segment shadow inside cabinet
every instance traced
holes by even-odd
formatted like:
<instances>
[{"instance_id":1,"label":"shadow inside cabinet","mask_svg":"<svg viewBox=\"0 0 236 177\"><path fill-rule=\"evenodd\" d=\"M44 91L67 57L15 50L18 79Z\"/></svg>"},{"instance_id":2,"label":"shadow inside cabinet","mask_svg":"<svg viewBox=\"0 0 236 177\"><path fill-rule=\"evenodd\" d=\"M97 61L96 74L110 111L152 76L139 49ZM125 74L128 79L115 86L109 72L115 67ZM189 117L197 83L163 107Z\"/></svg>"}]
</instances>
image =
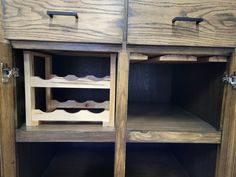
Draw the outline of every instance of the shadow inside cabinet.
<instances>
[{"instance_id":1,"label":"shadow inside cabinet","mask_svg":"<svg viewBox=\"0 0 236 177\"><path fill-rule=\"evenodd\" d=\"M114 162L114 147L113 143L48 143L17 143L18 155L18 167L19 177L95 177L100 176L109 177L113 176Z\"/></svg>"},{"instance_id":2,"label":"shadow inside cabinet","mask_svg":"<svg viewBox=\"0 0 236 177\"><path fill-rule=\"evenodd\" d=\"M158 176L173 177L215 177L216 161L217 149L217 145L195 144L149 144L144 143L140 144L134 143L129 143L127 146L126 176L127 177L134 177L138 176L145 177L154 177Z\"/></svg>"},{"instance_id":3,"label":"shadow inside cabinet","mask_svg":"<svg viewBox=\"0 0 236 177\"><path fill-rule=\"evenodd\" d=\"M198 143L220 143L221 138L222 120L221 115L224 87L222 79L226 70L226 63L194 63L190 64L184 63L166 63L152 64L143 62L135 62L130 64L129 86L128 111L127 124L129 132L129 141L146 142L180 142L189 143L193 142Z\"/></svg>"}]
</instances>

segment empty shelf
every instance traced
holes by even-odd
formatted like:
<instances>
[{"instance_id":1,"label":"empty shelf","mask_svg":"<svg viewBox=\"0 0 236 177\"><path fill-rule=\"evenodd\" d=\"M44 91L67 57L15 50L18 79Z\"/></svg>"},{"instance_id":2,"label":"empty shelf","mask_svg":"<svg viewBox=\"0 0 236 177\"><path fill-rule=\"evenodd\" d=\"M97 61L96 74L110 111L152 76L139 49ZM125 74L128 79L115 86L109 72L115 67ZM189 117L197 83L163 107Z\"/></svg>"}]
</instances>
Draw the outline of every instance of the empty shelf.
<instances>
[{"instance_id":1,"label":"empty shelf","mask_svg":"<svg viewBox=\"0 0 236 177\"><path fill-rule=\"evenodd\" d=\"M176 159L174 155L169 151L164 149L168 149L167 147L165 148L159 148L157 147L152 149L143 147L144 148L139 148L139 146L131 147L127 146L126 175L128 177L139 177L137 176L144 177L189 177L186 171Z\"/></svg>"},{"instance_id":2,"label":"empty shelf","mask_svg":"<svg viewBox=\"0 0 236 177\"><path fill-rule=\"evenodd\" d=\"M102 125L94 124L73 124L75 125L67 124L41 124L40 126L36 127L26 127L25 125L21 127L22 128L16 130L16 142L114 142L115 138L115 133L114 128L108 127L103 127Z\"/></svg>"},{"instance_id":3,"label":"empty shelf","mask_svg":"<svg viewBox=\"0 0 236 177\"><path fill-rule=\"evenodd\" d=\"M83 148L79 147L75 149L71 148L56 153L55 157L54 157L46 170L42 176L43 177L99 177L97 176L104 177L110 177L113 175L114 159L114 148L113 146L109 147L96 147L96 144L95 147L85 147Z\"/></svg>"},{"instance_id":4,"label":"empty shelf","mask_svg":"<svg viewBox=\"0 0 236 177\"><path fill-rule=\"evenodd\" d=\"M173 105L163 104L131 104L128 109L128 141L135 142L162 142L185 143L215 143L217 144L221 142L221 132L216 130L215 128L197 116L179 107Z\"/></svg>"}]
</instances>

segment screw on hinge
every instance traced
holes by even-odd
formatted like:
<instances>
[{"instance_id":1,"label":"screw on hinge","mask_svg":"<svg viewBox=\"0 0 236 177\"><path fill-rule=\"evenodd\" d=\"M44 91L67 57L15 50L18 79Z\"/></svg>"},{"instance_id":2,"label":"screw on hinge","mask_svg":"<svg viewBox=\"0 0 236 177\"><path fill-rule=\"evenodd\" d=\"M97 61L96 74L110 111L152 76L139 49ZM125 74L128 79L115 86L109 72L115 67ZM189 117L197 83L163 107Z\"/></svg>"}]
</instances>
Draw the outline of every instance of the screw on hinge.
<instances>
[{"instance_id":1,"label":"screw on hinge","mask_svg":"<svg viewBox=\"0 0 236 177\"><path fill-rule=\"evenodd\" d=\"M10 78L15 77L19 77L19 69L14 67L14 68L11 69L8 65L7 63L1 63L1 68L2 82L4 83L8 83L10 79Z\"/></svg>"},{"instance_id":2,"label":"screw on hinge","mask_svg":"<svg viewBox=\"0 0 236 177\"><path fill-rule=\"evenodd\" d=\"M229 84L234 88L236 88L236 72L234 72L234 74L230 76L229 75L225 75L222 79L223 82Z\"/></svg>"}]
</instances>

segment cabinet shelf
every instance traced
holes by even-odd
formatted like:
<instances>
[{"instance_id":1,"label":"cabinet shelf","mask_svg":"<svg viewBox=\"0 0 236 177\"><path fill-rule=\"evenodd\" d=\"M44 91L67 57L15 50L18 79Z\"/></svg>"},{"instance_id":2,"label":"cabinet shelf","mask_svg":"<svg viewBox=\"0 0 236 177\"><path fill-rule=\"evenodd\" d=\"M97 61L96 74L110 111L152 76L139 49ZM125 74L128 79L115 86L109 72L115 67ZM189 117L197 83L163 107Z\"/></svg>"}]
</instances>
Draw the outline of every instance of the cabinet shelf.
<instances>
[{"instance_id":1,"label":"cabinet shelf","mask_svg":"<svg viewBox=\"0 0 236 177\"><path fill-rule=\"evenodd\" d=\"M221 132L216 130L215 128L203 120L199 117L177 106L168 104L133 104L129 106L128 119L128 141L133 142L151 142L190 143L208 143L219 144L221 141Z\"/></svg>"},{"instance_id":2,"label":"cabinet shelf","mask_svg":"<svg viewBox=\"0 0 236 177\"><path fill-rule=\"evenodd\" d=\"M24 125L18 129L16 131L16 142L114 142L115 140L115 132L114 128L110 127L104 127L98 124L72 124L74 125L68 124L57 124L53 123L55 124L43 124L37 127L28 127Z\"/></svg>"}]
</instances>

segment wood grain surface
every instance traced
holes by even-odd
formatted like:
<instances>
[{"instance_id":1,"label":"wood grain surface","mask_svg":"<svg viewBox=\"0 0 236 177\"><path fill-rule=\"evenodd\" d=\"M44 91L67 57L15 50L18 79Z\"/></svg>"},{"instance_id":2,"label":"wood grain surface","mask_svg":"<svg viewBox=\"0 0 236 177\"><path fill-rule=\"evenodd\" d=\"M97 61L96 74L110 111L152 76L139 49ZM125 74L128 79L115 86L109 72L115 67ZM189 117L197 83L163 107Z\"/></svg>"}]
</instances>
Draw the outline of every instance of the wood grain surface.
<instances>
[{"instance_id":1,"label":"wood grain surface","mask_svg":"<svg viewBox=\"0 0 236 177\"><path fill-rule=\"evenodd\" d=\"M222 111L223 123L222 143L219 148L218 163L217 173L216 177L235 177L236 173L236 93L235 89L232 88L231 85L226 85L225 92L225 96L223 102L223 113ZM228 68L228 74L233 74L236 70L236 49L232 56L231 61Z\"/></svg>"},{"instance_id":2,"label":"wood grain surface","mask_svg":"<svg viewBox=\"0 0 236 177\"><path fill-rule=\"evenodd\" d=\"M236 0L196 0L192 1L186 0L177 0L173 1L169 0L130 0L129 7L128 30L128 44L162 45L207 46L227 47L232 46L236 46ZM176 22L172 26L172 19L175 17L187 17L199 17L204 18L204 21L198 25L193 22Z\"/></svg>"},{"instance_id":3,"label":"wood grain surface","mask_svg":"<svg viewBox=\"0 0 236 177\"><path fill-rule=\"evenodd\" d=\"M14 111L14 107L13 86L13 81L12 79L7 83L3 84L1 80L0 81L0 155L1 177L15 177L16 175L16 167L15 146L15 140ZM8 63L11 68L12 66L12 52L11 48L8 44L0 43L0 64L1 62L6 63ZM0 78L2 78L2 74L0 71Z\"/></svg>"},{"instance_id":4,"label":"wood grain surface","mask_svg":"<svg viewBox=\"0 0 236 177\"><path fill-rule=\"evenodd\" d=\"M5 5L5 30L7 39L16 39L46 41L80 42L103 43L121 43L122 41L123 14L124 2L121 0L102 0L98 1L90 0L84 1L80 0L78 1L50 0L52 1L43 0L39 1L35 0L6 0ZM78 22L74 16L55 16L51 19L47 14L47 10L69 12L73 11L78 13Z\"/></svg>"},{"instance_id":5,"label":"wood grain surface","mask_svg":"<svg viewBox=\"0 0 236 177\"><path fill-rule=\"evenodd\" d=\"M115 160L114 173L114 177L125 177L125 171L126 151L126 139L127 113L128 93L128 88L129 68L129 54L127 51L123 50L119 53L118 57L117 78L117 83L116 104L116 120L115 124L116 130L115 151Z\"/></svg>"},{"instance_id":6,"label":"wood grain surface","mask_svg":"<svg viewBox=\"0 0 236 177\"><path fill-rule=\"evenodd\" d=\"M114 142L115 140L115 131L113 127L104 127L98 124L41 124L40 126L36 127L27 127L24 125L20 128L16 130L16 141L19 142Z\"/></svg>"},{"instance_id":7,"label":"wood grain surface","mask_svg":"<svg viewBox=\"0 0 236 177\"><path fill-rule=\"evenodd\" d=\"M129 106L128 113L128 120L127 124L128 128L128 134L127 141L134 142L149 142L182 143L212 143L219 144L221 141L221 132L216 130L215 128L197 116L185 110L180 107L174 105L164 104L133 104Z\"/></svg>"}]
</instances>

